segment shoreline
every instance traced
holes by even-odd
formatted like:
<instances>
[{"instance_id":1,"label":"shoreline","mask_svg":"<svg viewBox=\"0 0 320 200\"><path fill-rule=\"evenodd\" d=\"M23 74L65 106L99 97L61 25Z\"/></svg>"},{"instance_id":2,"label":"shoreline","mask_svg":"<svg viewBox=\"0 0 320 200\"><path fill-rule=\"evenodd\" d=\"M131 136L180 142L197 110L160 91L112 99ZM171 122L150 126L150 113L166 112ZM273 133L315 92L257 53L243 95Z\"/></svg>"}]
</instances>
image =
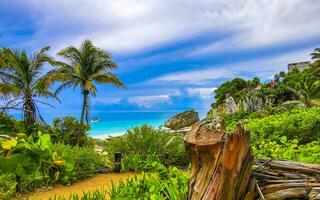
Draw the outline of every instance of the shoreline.
<instances>
[{"instance_id":1,"label":"shoreline","mask_svg":"<svg viewBox=\"0 0 320 200\"><path fill-rule=\"evenodd\" d=\"M106 133L99 135L95 135L97 134L90 135L90 132L87 136L94 139L107 139L113 137L121 136L127 133L125 132L117 132L113 133Z\"/></svg>"}]
</instances>

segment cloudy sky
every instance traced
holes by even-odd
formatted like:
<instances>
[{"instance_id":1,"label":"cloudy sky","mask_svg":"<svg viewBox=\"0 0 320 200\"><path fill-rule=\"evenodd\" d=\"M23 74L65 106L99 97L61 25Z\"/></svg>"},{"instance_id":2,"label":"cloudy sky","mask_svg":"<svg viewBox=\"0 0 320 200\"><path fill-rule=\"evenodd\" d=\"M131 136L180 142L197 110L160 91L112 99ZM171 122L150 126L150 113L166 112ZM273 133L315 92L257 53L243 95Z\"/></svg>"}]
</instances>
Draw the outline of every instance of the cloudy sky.
<instances>
[{"instance_id":1,"label":"cloudy sky","mask_svg":"<svg viewBox=\"0 0 320 200\"><path fill-rule=\"evenodd\" d=\"M95 45L109 51L120 68L116 73L123 81L129 89L118 89L108 86L99 86L98 96L92 100L93 112L108 110L118 111L123 110L182 110L192 108L199 110L208 109L210 104L213 100L213 91L221 82L237 77L250 78L257 76L264 80L268 80L273 74L286 69L287 63L308 60L313 49L320 46L320 0L314 0L130 0L0 0L0 46L23 48L31 53L46 45L52 46L50 54L55 55L57 51L69 45L78 45L85 39L90 38ZM60 95L63 104L54 103L57 107L54 112L70 111L80 107L81 103L80 91L67 90Z\"/></svg>"}]
</instances>

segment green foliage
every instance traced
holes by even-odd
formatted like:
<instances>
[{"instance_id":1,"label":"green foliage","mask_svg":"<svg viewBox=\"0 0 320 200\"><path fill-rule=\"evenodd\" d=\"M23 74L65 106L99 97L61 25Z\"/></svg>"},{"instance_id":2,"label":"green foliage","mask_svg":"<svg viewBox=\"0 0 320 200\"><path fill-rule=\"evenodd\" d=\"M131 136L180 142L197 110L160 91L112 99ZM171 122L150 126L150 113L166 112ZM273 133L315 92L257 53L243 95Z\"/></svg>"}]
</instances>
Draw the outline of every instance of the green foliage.
<instances>
[{"instance_id":1,"label":"green foliage","mask_svg":"<svg viewBox=\"0 0 320 200\"><path fill-rule=\"evenodd\" d=\"M127 156L131 156L127 160L131 160L133 164L137 159L138 158L134 156L138 156L141 160L145 160L149 156L157 155L159 160L163 163L171 165L178 165L185 166L188 162L185 150L184 143L182 136L171 133L161 128L156 129L150 126L146 125L142 125L142 126L127 130L126 134L122 136L116 137L111 138L105 143L103 145L110 156L113 156L115 152L122 152L125 161ZM168 152L169 156L168 160L164 155Z\"/></svg>"},{"instance_id":2,"label":"green foliage","mask_svg":"<svg viewBox=\"0 0 320 200\"><path fill-rule=\"evenodd\" d=\"M260 84L260 80L257 78L256 78L252 81L247 81L240 78L236 78L232 80L225 82L222 84L214 91L215 95L216 102L214 103L213 107L216 107L224 103L225 99L229 96L233 97L236 101L238 101L242 99L244 94L248 91L245 90L248 88L256 87Z\"/></svg>"},{"instance_id":3,"label":"green foliage","mask_svg":"<svg viewBox=\"0 0 320 200\"><path fill-rule=\"evenodd\" d=\"M225 120L226 128L229 131L234 131L237 123L244 123L250 132L251 138L251 143L256 157L260 158L275 159L283 159L294 160L304 162L319 163L320 156L319 152L320 144L319 146L320 136L320 107L303 108L288 110L275 107L271 107L265 110L256 112L239 112L231 114L226 114L221 117Z\"/></svg>"},{"instance_id":4,"label":"green foliage","mask_svg":"<svg viewBox=\"0 0 320 200\"><path fill-rule=\"evenodd\" d=\"M1 113L0 114L0 134L7 135L15 135L16 133L23 132L23 126L21 122L16 120L9 116L5 114Z\"/></svg>"},{"instance_id":5,"label":"green foliage","mask_svg":"<svg viewBox=\"0 0 320 200\"><path fill-rule=\"evenodd\" d=\"M251 135L251 139L253 144L268 139L279 143L281 136L286 136L289 140L298 139L300 142L300 144L305 144L314 141L320 140L320 107L314 107L312 108L305 108L290 110L280 114L272 115L259 119L260 118L251 119L247 121L246 126L250 131Z\"/></svg>"},{"instance_id":6,"label":"green foliage","mask_svg":"<svg viewBox=\"0 0 320 200\"><path fill-rule=\"evenodd\" d=\"M78 137L79 135L79 145L81 146L85 145L87 141L87 137L85 133L87 129L86 127L82 128L80 122L73 117L69 116L65 116L67 117L57 118L53 119L52 130L52 136L54 141L57 142L66 144L73 145L73 146L77 144Z\"/></svg>"},{"instance_id":7,"label":"green foliage","mask_svg":"<svg viewBox=\"0 0 320 200\"><path fill-rule=\"evenodd\" d=\"M122 160L122 170L127 171L133 171L138 172L145 171L149 171L153 169L152 164L152 163L156 162L160 162L160 160L158 156L150 155L146 155L148 156L144 157L137 155L126 155Z\"/></svg>"},{"instance_id":8,"label":"green foliage","mask_svg":"<svg viewBox=\"0 0 320 200\"><path fill-rule=\"evenodd\" d=\"M286 136L282 136L280 139L280 142L277 142L269 140L262 141L253 145L253 149L255 156L259 158L272 159L282 159L291 160L309 163L320 163L320 145L319 141L314 141L310 143L303 145L298 145L298 140L296 139L288 141Z\"/></svg>"},{"instance_id":9,"label":"green foliage","mask_svg":"<svg viewBox=\"0 0 320 200\"><path fill-rule=\"evenodd\" d=\"M49 184L55 183L55 182L67 180L73 170L73 162L69 155L52 150L52 145L49 134L42 134L39 132L37 136L38 139L33 139L36 137L32 136L27 137L23 134L19 134L15 139L10 140L1 138L0 141L1 145L0 150L0 170L7 173L16 175L18 191L26 192L32 190L36 187Z\"/></svg>"},{"instance_id":10,"label":"green foliage","mask_svg":"<svg viewBox=\"0 0 320 200\"><path fill-rule=\"evenodd\" d=\"M4 199L2 200L8 199L12 199L15 194L16 190L16 187L17 183L15 179L16 179L16 176L13 174L0 174L0 199Z\"/></svg>"},{"instance_id":11,"label":"green foliage","mask_svg":"<svg viewBox=\"0 0 320 200\"><path fill-rule=\"evenodd\" d=\"M91 192L90 191L88 192L83 191L81 197L77 194L72 194L67 198L63 196L59 196L55 195L54 197L49 199L50 200L103 200L107 199L107 190L105 189L98 189Z\"/></svg>"},{"instance_id":12,"label":"green foliage","mask_svg":"<svg viewBox=\"0 0 320 200\"><path fill-rule=\"evenodd\" d=\"M74 168L72 174L72 176L69 176L67 181L75 181L90 177L96 174L101 170L104 165L103 161L101 157L98 153L96 153L92 147L84 147L72 146L60 144L56 144L54 145L53 145L52 149L59 152L63 152L68 155L72 155L72 159L74 163Z\"/></svg>"},{"instance_id":13,"label":"green foliage","mask_svg":"<svg viewBox=\"0 0 320 200\"><path fill-rule=\"evenodd\" d=\"M161 164L153 161L152 166L155 172L153 173L143 173L141 176L129 179L125 182L121 181L117 187L113 183L110 193L110 200L131 199L145 199L158 200L162 199L179 200L185 199L185 195L187 191L187 185L188 179L187 174L181 171L174 167L167 168Z\"/></svg>"},{"instance_id":14,"label":"green foliage","mask_svg":"<svg viewBox=\"0 0 320 200\"><path fill-rule=\"evenodd\" d=\"M308 106L312 105L316 102L312 102L312 100L320 98L320 62L318 61L312 64L309 68L302 71L294 70L286 74L285 72L281 72L275 75L273 81L269 83L260 83L260 80L258 78L254 78L251 80L244 80L240 78L236 78L230 81L225 82L218 87L214 92L216 102L212 104L212 108L217 108L224 103L227 97L232 97L237 103L243 100L247 97L253 96L261 98L262 100L271 99L272 106L278 106L284 103L289 101L298 100Z\"/></svg>"},{"instance_id":15,"label":"green foliage","mask_svg":"<svg viewBox=\"0 0 320 200\"><path fill-rule=\"evenodd\" d=\"M286 75L283 81L283 83L290 92L294 95L295 99L300 101L306 105L309 106L313 104L312 100L316 99L320 99L320 63L318 62L317 62L313 64L312 63L311 67L302 71L294 70Z\"/></svg>"}]
</instances>

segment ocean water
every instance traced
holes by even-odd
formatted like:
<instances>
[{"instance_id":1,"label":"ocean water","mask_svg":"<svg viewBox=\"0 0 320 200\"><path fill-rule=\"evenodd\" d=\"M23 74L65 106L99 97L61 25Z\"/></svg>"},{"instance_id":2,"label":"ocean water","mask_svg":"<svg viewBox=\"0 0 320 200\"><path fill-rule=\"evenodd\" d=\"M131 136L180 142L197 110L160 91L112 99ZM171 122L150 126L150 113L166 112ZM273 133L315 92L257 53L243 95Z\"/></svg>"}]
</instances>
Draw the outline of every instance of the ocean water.
<instances>
[{"instance_id":1,"label":"ocean water","mask_svg":"<svg viewBox=\"0 0 320 200\"><path fill-rule=\"evenodd\" d=\"M154 127L158 127L163 125L166 120L173 116L183 111L129 111L131 112L125 111L119 111L115 112L92 112L90 118L93 119L97 118L101 121L97 122L91 122L91 129L88 134L90 137L97 138L105 138L109 136L123 135L126 131L128 129L145 124L148 124ZM79 119L79 113L41 113L46 122L50 124L54 118L58 117L67 116L73 116ZM206 112L204 111L199 111L199 117L202 118L205 116ZM13 116L17 118L21 118L21 114Z\"/></svg>"},{"instance_id":2,"label":"ocean water","mask_svg":"<svg viewBox=\"0 0 320 200\"><path fill-rule=\"evenodd\" d=\"M114 112L98 113L92 114L92 118L98 118L102 121L91 123L91 129L89 132L89 136L97 138L104 138L109 136L121 135L125 133L127 129L146 124L150 125L154 127L158 127L163 125L165 121L175 115L182 111L164 111L160 112ZM199 112L199 117L202 118L204 117L206 112Z\"/></svg>"}]
</instances>

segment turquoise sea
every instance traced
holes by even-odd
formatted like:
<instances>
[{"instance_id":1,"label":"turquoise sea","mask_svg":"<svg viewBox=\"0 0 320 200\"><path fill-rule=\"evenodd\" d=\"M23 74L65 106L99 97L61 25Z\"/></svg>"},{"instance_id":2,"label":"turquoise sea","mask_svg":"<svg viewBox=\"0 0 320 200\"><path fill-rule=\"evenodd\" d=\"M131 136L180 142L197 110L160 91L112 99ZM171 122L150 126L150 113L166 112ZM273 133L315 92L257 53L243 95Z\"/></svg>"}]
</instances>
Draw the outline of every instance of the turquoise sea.
<instances>
[{"instance_id":1,"label":"turquoise sea","mask_svg":"<svg viewBox=\"0 0 320 200\"><path fill-rule=\"evenodd\" d=\"M127 129L140 125L147 124L157 127L162 126L166 120L178 113L183 111L113 111L104 111L98 112L96 111L91 113L91 119L97 118L101 121L97 122L91 122L91 129L89 132L89 136L96 138L104 138L110 136L123 135ZM59 112L51 113L43 113L42 111L42 116L49 125L54 118L58 117L67 116L73 116L79 118L80 113L57 113ZM199 117L202 118L206 115L206 111L199 111ZM17 118L21 118L21 114L15 114L14 116Z\"/></svg>"}]
</instances>

